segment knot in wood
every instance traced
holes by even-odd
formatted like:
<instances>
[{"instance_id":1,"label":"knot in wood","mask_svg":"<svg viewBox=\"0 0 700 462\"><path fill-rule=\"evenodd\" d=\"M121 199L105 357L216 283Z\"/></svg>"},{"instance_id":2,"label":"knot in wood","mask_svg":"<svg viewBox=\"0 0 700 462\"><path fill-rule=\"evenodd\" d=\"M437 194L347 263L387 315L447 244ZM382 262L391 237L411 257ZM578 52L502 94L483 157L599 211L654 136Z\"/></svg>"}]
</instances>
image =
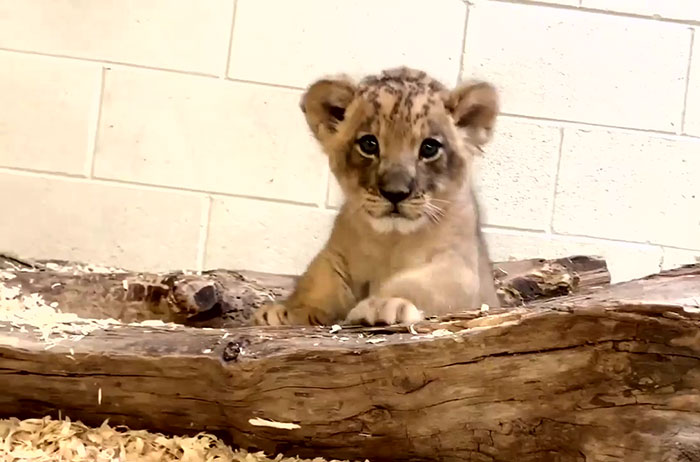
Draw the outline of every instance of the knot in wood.
<instances>
[{"instance_id":1,"label":"knot in wood","mask_svg":"<svg viewBox=\"0 0 700 462\"><path fill-rule=\"evenodd\" d=\"M237 361L243 350L244 344L246 342L236 342L232 341L227 344L224 349L222 355L224 361L228 362L233 361Z\"/></svg>"}]
</instances>

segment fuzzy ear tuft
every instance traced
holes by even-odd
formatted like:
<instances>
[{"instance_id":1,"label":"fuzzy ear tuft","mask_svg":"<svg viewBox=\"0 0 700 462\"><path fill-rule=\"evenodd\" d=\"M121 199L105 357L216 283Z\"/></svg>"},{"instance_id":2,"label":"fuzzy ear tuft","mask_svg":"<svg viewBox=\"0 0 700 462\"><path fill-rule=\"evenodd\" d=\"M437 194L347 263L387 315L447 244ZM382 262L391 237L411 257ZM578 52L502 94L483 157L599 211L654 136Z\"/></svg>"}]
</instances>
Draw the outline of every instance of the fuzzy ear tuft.
<instances>
[{"instance_id":1,"label":"fuzzy ear tuft","mask_svg":"<svg viewBox=\"0 0 700 462\"><path fill-rule=\"evenodd\" d=\"M491 139L496 118L499 112L499 103L497 91L493 85L485 82L469 82L459 86L448 95L445 106L451 112L457 126L466 130L472 142L479 146L486 144Z\"/></svg>"},{"instance_id":2,"label":"fuzzy ear tuft","mask_svg":"<svg viewBox=\"0 0 700 462\"><path fill-rule=\"evenodd\" d=\"M321 79L310 86L303 96L301 102L301 109L313 134L320 140L335 132L337 124L345 118L345 110L352 101L355 95L356 87L349 79L341 78L337 79Z\"/></svg>"}]
</instances>

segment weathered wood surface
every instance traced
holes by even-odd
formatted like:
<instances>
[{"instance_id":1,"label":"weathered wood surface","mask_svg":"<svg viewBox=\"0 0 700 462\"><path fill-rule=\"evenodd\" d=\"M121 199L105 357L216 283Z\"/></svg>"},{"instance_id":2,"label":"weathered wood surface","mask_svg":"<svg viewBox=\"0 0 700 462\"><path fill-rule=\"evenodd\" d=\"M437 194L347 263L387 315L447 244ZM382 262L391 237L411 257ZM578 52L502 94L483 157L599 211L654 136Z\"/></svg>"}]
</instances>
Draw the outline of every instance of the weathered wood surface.
<instances>
[{"instance_id":1,"label":"weathered wood surface","mask_svg":"<svg viewBox=\"0 0 700 462\"><path fill-rule=\"evenodd\" d=\"M296 282L297 277L244 271L212 270L199 275L176 272L165 274L143 273L57 261L32 262L0 255L0 270L13 275L13 279L3 281L7 287L21 287L22 293L38 293L49 303L57 303L61 310L82 316L101 319L112 318L127 322L135 322L155 319L201 327L235 327L247 325L255 309L272 299L287 297ZM528 301L571 293L588 287L609 284L610 278L605 261L598 257L577 256L552 260L537 259L498 263L493 267L502 300L508 306L518 306Z\"/></svg>"},{"instance_id":2,"label":"weathered wood surface","mask_svg":"<svg viewBox=\"0 0 700 462\"><path fill-rule=\"evenodd\" d=\"M172 330L129 326L96 331L76 342L67 340L48 350L35 334L0 327L0 413L4 416L32 417L59 413L96 425L108 417L112 423L177 433L205 430L227 435L235 444L289 454L383 461L619 461L700 461L700 264L639 280L513 309L483 313L470 313L415 325L416 334L399 327L331 332L326 328L266 328L202 329L180 326ZM295 424L298 428L282 429L251 425L255 418Z\"/></svg>"}]
</instances>

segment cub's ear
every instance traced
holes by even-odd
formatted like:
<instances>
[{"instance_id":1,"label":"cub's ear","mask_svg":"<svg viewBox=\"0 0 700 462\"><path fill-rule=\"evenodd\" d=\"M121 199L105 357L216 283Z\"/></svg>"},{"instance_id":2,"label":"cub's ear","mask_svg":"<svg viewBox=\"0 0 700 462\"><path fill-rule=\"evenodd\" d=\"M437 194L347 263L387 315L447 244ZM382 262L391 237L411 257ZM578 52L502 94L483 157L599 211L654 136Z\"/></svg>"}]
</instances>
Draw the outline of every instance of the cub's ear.
<instances>
[{"instance_id":1,"label":"cub's ear","mask_svg":"<svg viewBox=\"0 0 700 462\"><path fill-rule=\"evenodd\" d=\"M302 97L300 106L310 128L314 135L321 141L329 135L335 132L337 124L344 119L346 109L355 96L356 87L348 78L339 78L337 79L322 79L311 85Z\"/></svg>"},{"instance_id":2,"label":"cub's ear","mask_svg":"<svg viewBox=\"0 0 700 462\"><path fill-rule=\"evenodd\" d=\"M499 112L499 103L497 91L493 85L485 82L469 82L459 86L448 95L445 107L450 111L457 126L465 129L472 142L479 146L486 144L491 139L496 118Z\"/></svg>"}]
</instances>

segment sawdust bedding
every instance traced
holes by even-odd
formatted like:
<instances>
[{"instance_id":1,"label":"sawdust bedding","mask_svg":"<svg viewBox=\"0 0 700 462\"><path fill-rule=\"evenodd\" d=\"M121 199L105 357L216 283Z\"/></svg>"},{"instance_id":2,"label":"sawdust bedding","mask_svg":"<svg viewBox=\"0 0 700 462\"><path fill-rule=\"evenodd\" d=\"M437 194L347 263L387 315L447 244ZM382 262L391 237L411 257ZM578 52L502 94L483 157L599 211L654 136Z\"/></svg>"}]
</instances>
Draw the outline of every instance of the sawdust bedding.
<instances>
[{"instance_id":1,"label":"sawdust bedding","mask_svg":"<svg viewBox=\"0 0 700 462\"><path fill-rule=\"evenodd\" d=\"M170 437L142 430L131 430L125 427L111 427L106 420L99 428L91 428L79 422L73 422L69 419L59 420L46 417L42 419L19 420L15 418L0 420L0 461L5 462L158 462L180 461L185 462L326 462L323 458L307 459L282 457L268 458L263 452L251 453L240 449L236 450L229 447L213 435L202 433L192 437L176 436Z\"/></svg>"}]
</instances>

